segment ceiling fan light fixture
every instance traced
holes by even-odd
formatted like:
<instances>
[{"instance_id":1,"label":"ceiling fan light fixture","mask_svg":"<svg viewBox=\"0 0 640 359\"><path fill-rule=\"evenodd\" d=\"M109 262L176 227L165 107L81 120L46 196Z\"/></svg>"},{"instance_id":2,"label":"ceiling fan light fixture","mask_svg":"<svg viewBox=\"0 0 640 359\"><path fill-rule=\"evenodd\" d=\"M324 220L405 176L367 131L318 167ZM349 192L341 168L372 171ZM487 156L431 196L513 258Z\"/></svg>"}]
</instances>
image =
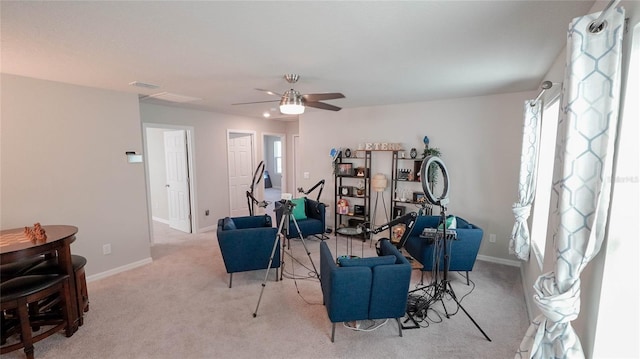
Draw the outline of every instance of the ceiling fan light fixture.
<instances>
[{"instance_id":1,"label":"ceiling fan light fixture","mask_svg":"<svg viewBox=\"0 0 640 359\"><path fill-rule=\"evenodd\" d=\"M282 97L280 102L279 109L282 114L289 115L298 115L304 113L305 108L302 96L295 90L291 89L286 92Z\"/></svg>"}]
</instances>

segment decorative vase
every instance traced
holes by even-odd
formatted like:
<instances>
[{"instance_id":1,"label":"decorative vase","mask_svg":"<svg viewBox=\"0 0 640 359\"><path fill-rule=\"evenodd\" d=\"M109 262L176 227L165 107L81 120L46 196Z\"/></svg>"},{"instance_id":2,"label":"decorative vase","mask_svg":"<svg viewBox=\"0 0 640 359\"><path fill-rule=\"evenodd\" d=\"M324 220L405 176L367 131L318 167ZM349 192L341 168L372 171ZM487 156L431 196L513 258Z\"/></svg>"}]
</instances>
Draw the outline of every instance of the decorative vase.
<instances>
[{"instance_id":1,"label":"decorative vase","mask_svg":"<svg viewBox=\"0 0 640 359\"><path fill-rule=\"evenodd\" d=\"M410 157L413 159L417 157L417 152L416 148L411 148L410 153Z\"/></svg>"}]
</instances>

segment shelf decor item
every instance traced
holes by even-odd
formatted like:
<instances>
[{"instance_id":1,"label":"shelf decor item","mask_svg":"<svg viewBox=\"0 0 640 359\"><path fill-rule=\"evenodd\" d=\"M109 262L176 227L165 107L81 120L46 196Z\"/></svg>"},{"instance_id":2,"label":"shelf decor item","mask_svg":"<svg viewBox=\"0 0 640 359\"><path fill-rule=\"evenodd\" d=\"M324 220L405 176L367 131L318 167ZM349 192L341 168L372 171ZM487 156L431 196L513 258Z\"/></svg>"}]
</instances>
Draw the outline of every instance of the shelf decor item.
<instances>
[{"instance_id":1,"label":"shelf decor item","mask_svg":"<svg viewBox=\"0 0 640 359\"><path fill-rule=\"evenodd\" d=\"M353 194L353 187L351 186L341 186L340 189L340 194L344 196L352 196Z\"/></svg>"},{"instance_id":2,"label":"shelf decor item","mask_svg":"<svg viewBox=\"0 0 640 359\"><path fill-rule=\"evenodd\" d=\"M430 165L427 173L428 177L428 182L434 185L437 183L438 177L438 165L434 163ZM441 152L439 148L435 147L429 147L426 145L422 155L423 159L425 159L430 156L441 157Z\"/></svg>"},{"instance_id":3,"label":"shelf decor item","mask_svg":"<svg viewBox=\"0 0 640 359\"><path fill-rule=\"evenodd\" d=\"M330 151L330 155L332 159L332 164L333 174L336 175L338 174L338 163L342 153L341 148L332 148Z\"/></svg>"},{"instance_id":4,"label":"shelf decor item","mask_svg":"<svg viewBox=\"0 0 640 359\"><path fill-rule=\"evenodd\" d=\"M356 195L359 196L364 196L365 185L364 180L360 180L357 185L356 190Z\"/></svg>"},{"instance_id":5,"label":"shelf decor item","mask_svg":"<svg viewBox=\"0 0 640 359\"><path fill-rule=\"evenodd\" d=\"M416 148L411 148L410 153L410 157L412 158L416 158L417 156L417 152Z\"/></svg>"},{"instance_id":6,"label":"shelf decor item","mask_svg":"<svg viewBox=\"0 0 640 359\"><path fill-rule=\"evenodd\" d=\"M348 214L349 212L349 204L347 200L345 199L340 199L337 203L337 212L340 214Z\"/></svg>"},{"instance_id":7,"label":"shelf decor item","mask_svg":"<svg viewBox=\"0 0 640 359\"><path fill-rule=\"evenodd\" d=\"M337 166L337 175L340 176L353 176L353 164L351 163L338 163Z\"/></svg>"}]
</instances>

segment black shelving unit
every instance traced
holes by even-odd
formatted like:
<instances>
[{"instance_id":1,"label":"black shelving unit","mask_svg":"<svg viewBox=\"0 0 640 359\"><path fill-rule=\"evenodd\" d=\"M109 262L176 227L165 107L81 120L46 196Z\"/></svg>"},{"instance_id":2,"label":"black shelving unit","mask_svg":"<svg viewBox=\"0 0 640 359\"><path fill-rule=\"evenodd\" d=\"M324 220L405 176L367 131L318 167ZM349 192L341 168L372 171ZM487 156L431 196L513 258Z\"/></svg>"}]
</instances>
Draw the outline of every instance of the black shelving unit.
<instances>
[{"instance_id":1,"label":"black shelving unit","mask_svg":"<svg viewBox=\"0 0 640 359\"><path fill-rule=\"evenodd\" d=\"M359 223L370 223L370 218L371 186L370 182L371 176L372 151L366 150L353 151L353 156L349 157L345 157L341 153L337 161L338 164L347 163L353 163L354 172L356 168L364 168L364 174L359 176L354 173L351 175L345 175L335 174L334 189L335 200L334 223L337 230L342 224L353 227L353 223L349 224L349 220L353 220ZM349 214L342 214L338 213L338 203L340 199L346 199L349 203L351 209ZM363 195L358 195L356 189L359 181L364 181ZM355 215L353 205L361 205L364 212L362 215ZM352 193L345 194L340 190L344 187L352 187ZM363 241L369 238L369 234L363 233L362 237Z\"/></svg>"},{"instance_id":2,"label":"black shelving unit","mask_svg":"<svg viewBox=\"0 0 640 359\"><path fill-rule=\"evenodd\" d=\"M407 205L416 205L420 202L414 201L413 196L405 201L396 198L397 193L400 184L401 190L412 189L412 192L421 192L422 188L420 184L421 182L419 176L422 163L422 159L414 158L403 158L399 157L399 153L404 151L393 151L392 160L391 180L392 188L392 204L390 212L390 218L395 218L394 213L394 207L404 204ZM399 170L404 169L410 170L413 175L413 179L398 178ZM427 206L424 215L431 215L431 208Z\"/></svg>"}]
</instances>

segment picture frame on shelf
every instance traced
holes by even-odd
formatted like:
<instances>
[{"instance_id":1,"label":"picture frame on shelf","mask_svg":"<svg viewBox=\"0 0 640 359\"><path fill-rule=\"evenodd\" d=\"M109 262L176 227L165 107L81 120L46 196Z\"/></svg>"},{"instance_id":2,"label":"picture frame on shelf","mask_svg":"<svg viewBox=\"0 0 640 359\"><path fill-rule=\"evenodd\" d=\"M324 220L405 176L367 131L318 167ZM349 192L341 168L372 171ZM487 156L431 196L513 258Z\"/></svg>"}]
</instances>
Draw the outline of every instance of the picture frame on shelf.
<instances>
[{"instance_id":1,"label":"picture frame on shelf","mask_svg":"<svg viewBox=\"0 0 640 359\"><path fill-rule=\"evenodd\" d=\"M338 163L337 166L337 175L340 176L353 176L353 164L351 163Z\"/></svg>"},{"instance_id":2,"label":"picture frame on shelf","mask_svg":"<svg viewBox=\"0 0 640 359\"><path fill-rule=\"evenodd\" d=\"M405 214L406 208L405 206L394 206L393 211L393 218L395 219Z\"/></svg>"},{"instance_id":3,"label":"picture frame on shelf","mask_svg":"<svg viewBox=\"0 0 640 359\"><path fill-rule=\"evenodd\" d=\"M427 199L424 193L422 192L413 192L413 202L419 203Z\"/></svg>"}]
</instances>

